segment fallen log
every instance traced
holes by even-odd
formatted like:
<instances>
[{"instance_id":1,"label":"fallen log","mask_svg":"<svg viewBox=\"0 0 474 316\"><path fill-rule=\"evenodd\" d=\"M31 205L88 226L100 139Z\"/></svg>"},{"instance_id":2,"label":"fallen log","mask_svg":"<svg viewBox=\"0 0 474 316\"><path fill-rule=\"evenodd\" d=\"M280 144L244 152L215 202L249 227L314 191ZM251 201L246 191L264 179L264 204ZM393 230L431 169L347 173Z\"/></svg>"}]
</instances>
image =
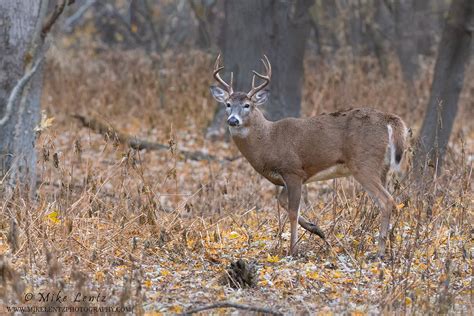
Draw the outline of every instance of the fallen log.
<instances>
[{"instance_id":1,"label":"fallen log","mask_svg":"<svg viewBox=\"0 0 474 316\"><path fill-rule=\"evenodd\" d=\"M112 140L118 143L126 145L134 149L139 150L145 149L148 150L170 150L170 146L156 142L152 142L135 137L119 131L110 124L95 117L89 117L79 114L74 114L71 116L81 122L83 126L88 128L102 135L107 140ZM177 154L182 156L187 159L198 161L206 160L213 161L233 161L239 158L239 156L218 158L219 157L205 153L201 151L190 151L177 149Z\"/></svg>"}]
</instances>

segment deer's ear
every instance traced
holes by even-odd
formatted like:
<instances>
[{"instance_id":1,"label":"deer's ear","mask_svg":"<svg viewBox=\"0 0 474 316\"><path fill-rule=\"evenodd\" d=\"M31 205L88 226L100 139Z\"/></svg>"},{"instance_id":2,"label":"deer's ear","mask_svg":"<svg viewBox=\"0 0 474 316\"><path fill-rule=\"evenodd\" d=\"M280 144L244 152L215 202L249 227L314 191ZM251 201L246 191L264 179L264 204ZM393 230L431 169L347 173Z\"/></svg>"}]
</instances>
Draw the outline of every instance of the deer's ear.
<instances>
[{"instance_id":1,"label":"deer's ear","mask_svg":"<svg viewBox=\"0 0 474 316\"><path fill-rule=\"evenodd\" d=\"M215 100L221 103L225 103L229 96L228 92L221 88L217 86L211 86L210 89L210 91Z\"/></svg>"},{"instance_id":2,"label":"deer's ear","mask_svg":"<svg viewBox=\"0 0 474 316\"><path fill-rule=\"evenodd\" d=\"M270 94L269 90L262 90L258 92L252 97L255 105L259 106L265 103L269 98Z\"/></svg>"}]
</instances>

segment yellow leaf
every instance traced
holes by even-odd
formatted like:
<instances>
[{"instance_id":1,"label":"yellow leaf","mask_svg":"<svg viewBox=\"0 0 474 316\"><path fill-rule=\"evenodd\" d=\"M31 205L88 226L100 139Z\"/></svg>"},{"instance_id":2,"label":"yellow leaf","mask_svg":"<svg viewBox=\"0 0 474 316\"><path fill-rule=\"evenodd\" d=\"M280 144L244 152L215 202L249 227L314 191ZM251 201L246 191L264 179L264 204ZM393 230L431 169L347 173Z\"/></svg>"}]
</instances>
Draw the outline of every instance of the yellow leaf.
<instances>
[{"instance_id":1,"label":"yellow leaf","mask_svg":"<svg viewBox=\"0 0 474 316\"><path fill-rule=\"evenodd\" d=\"M164 269L161 270L161 275L165 277L171 274L172 273L168 270Z\"/></svg>"},{"instance_id":2,"label":"yellow leaf","mask_svg":"<svg viewBox=\"0 0 474 316\"><path fill-rule=\"evenodd\" d=\"M44 130L52 126L55 119L54 117L48 117L46 113L47 112L43 110L41 115L41 119L40 123L35 129L36 132L39 132Z\"/></svg>"},{"instance_id":3,"label":"yellow leaf","mask_svg":"<svg viewBox=\"0 0 474 316\"><path fill-rule=\"evenodd\" d=\"M147 316L163 316L164 314L160 312L154 311L146 311L144 315Z\"/></svg>"},{"instance_id":4,"label":"yellow leaf","mask_svg":"<svg viewBox=\"0 0 474 316\"><path fill-rule=\"evenodd\" d=\"M370 269L370 270L373 274L377 274L379 271L378 267L376 266L372 266Z\"/></svg>"},{"instance_id":5,"label":"yellow leaf","mask_svg":"<svg viewBox=\"0 0 474 316\"><path fill-rule=\"evenodd\" d=\"M151 280L148 279L144 281L144 286L149 289L151 288L152 284Z\"/></svg>"},{"instance_id":6,"label":"yellow leaf","mask_svg":"<svg viewBox=\"0 0 474 316\"><path fill-rule=\"evenodd\" d=\"M333 277L335 278L339 278L343 277L343 276L342 272L338 271L334 271L333 273Z\"/></svg>"},{"instance_id":7,"label":"yellow leaf","mask_svg":"<svg viewBox=\"0 0 474 316\"><path fill-rule=\"evenodd\" d=\"M182 313L183 308L182 307L178 305L173 305L175 306L170 307L169 311L173 313L178 314Z\"/></svg>"},{"instance_id":8,"label":"yellow leaf","mask_svg":"<svg viewBox=\"0 0 474 316\"><path fill-rule=\"evenodd\" d=\"M317 273L319 272L313 271L308 271L307 270L306 275L309 279L319 280L321 279L319 274Z\"/></svg>"},{"instance_id":9,"label":"yellow leaf","mask_svg":"<svg viewBox=\"0 0 474 316\"><path fill-rule=\"evenodd\" d=\"M121 265L116 267L115 275L118 277L123 277L127 271L128 269L129 268L125 265Z\"/></svg>"},{"instance_id":10,"label":"yellow leaf","mask_svg":"<svg viewBox=\"0 0 474 316\"><path fill-rule=\"evenodd\" d=\"M339 239L345 238L343 237L345 236L341 233L337 233L335 236Z\"/></svg>"},{"instance_id":11,"label":"yellow leaf","mask_svg":"<svg viewBox=\"0 0 474 316\"><path fill-rule=\"evenodd\" d=\"M230 231L229 238L231 239L235 239L240 237L240 236L237 232L233 231L231 233Z\"/></svg>"},{"instance_id":12,"label":"yellow leaf","mask_svg":"<svg viewBox=\"0 0 474 316\"><path fill-rule=\"evenodd\" d=\"M412 302L411 298L409 297L405 297L405 303L406 305L410 305Z\"/></svg>"},{"instance_id":13,"label":"yellow leaf","mask_svg":"<svg viewBox=\"0 0 474 316\"><path fill-rule=\"evenodd\" d=\"M55 224L57 224L61 222L59 218L58 219L58 215L59 215L57 211L54 211L50 213L47 216L47 218Z\"/></svg>"},{"instance_id":14,"label":"yellow leaf","mask_svg":"<svg viewBox=\"0 0 474 316\"><path fill-rule=\"evenodd\" d=\"M426 270L427 269L427 265L423 263L421 263L417 266L422 270Z\"/></svg>"},{"instance_id":15,"label":"yellow leaf","mask_svg":"<svg viewBox=\"0 0 474 316\"><path fill-rule=\"evenodd\" d=\"M280 261L280 257L279 259L278 255L274 256L272 256L268 254L267 255L267 262L274 263L276 263Z\"/></svg>"},{"instance_id":16,"label":"yellow leaf","mask_svg":"<svg viewBox=\"0 0 474 316\"><path fill-rule=\"evenodd\" d=\"M404 203L401 203L396 206L396 207L399 211L401 209L406 205Z\"/></svg>"},{"instance_id":17,"label":"yellow leaf","mask_svg":"<svg viewBox=\"0 0 474 316\"><path fill-rule=\"evenodd\" d=\"M95 279L99 282L103 282L103 281L105 277L105 276L104 272L100 271L97 271L95 274Z\"/></svg>"},{"instance_id":18,"label":"yellow leaf","mask_svg":"<svg viewBox=\"0 0 474 316\"><path fill-rule=\"evenodd\" d=\"M131 31L132 33L136 33L138 30L138 28L136 24L132 24L131 27Z\"/></svg>"},{"instance_id":19,"label":"yellow leaf","mask_svg":"<svg viewBox=\"0 0 474 316\"><path fill-rule=\"evenodd\" d=\"M260 280L258 284L261 286L265 286L268 285L268 281L264 279L265 280Z\"/></svg>"},{"instance_id":20,"label":"yellow leaf","mask_svg":"<svg viewBox=\"0 0 474 316\"><path fill-rule=\"evenodd\" d=\"M6 253L9 248L7 244L3 243L1 243L0 246L0 256Z\"/></svg>"}]
</instances>

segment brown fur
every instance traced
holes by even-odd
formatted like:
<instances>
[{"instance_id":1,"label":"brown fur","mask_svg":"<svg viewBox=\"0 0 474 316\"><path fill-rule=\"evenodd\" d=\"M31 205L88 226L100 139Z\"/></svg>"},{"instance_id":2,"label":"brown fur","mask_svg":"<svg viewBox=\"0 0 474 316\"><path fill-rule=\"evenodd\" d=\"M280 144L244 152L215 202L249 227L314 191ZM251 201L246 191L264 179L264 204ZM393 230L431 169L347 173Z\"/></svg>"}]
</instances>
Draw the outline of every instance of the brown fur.
<instances>
[{"instance_id":1,"label":"brown fur","mask_svg":"<svg viewBox=\"0 0 474 316\"><path fill-rule=\"evenodd\" d=\"M379 256L385 253L385 244L392 210L395 206L394 200L384 187L388 171L391 165L397 166L402 158L405 147L406 126L398 116L368 108L351 109L309 118L287 118L274 122L268 121L257 107L268 99L268 94L263 88L269 84L271 76L271 66L266 55L262 61L267 72L265 76L254 72L251 91L246 94L242 92L233 92L232 83L228 84L221 79L219 73L224 67L219 65L219 55L214 66L214 77L225 89L211 85L211 92L217 101L226 104L226 111L229 116L228 122L232 138L241 152L257 172L276 185L284 186L279 201L288 212L290 221L291 238L290 243L290 253L294 254L296 250L298 223L307 230L318 235L324 239L324 235L319 227L303 218L299 214L302 185L308 182L323 180L352 175L376 201L382 210L379 240ZM255 87L255 75L265 81L259 86Z\"/></svg>"},{"instance_id":2,"label":"brown fur","mask_svg":"<svg viewBox=\"0 0 474 316\"><path fill-rule=\"evenodd\" d=\"M291 173L299 176L305 182L317 173L337 164L345 163L352 173L371 166L383 166L388 144L387 124L393 127L397 155L402 153L405 147L404 122L397 116L381 112L370 108L361 108L343 112L339 112L308 118L287 118L274 122L267 121L258 109L254 109L254 113L250 119L251 132L246 138L233 137L234 142L245 157L256 170L274 184L279 185L285 184L275 179L271 176L275 171L281 175ZM381 178L383 170L378 169L379 174Z\"/></svg>"},{"instance_id":3,"label":"brown fur","mask_svg":"<svg viewBox=\"0 0 474 316\"><path fill-rule=\"evenodd\" d=\"M296 221L305 228L321 236L322 232L317 226L298 216L301 185L320 172L336 165L345 165L356 179L378 203L382 209L381 228L378 252L382 255L385 250L385 243L391 211L395 205L393 199L384 187L386 176L391 163L385 159L389 150L387 124L392 126L396 155L399 163L405 148L405 124L398 116L382 112L369 108L361 108L327 114L309 118L287 118L274 122L267 121L259 110L255 107L243 127L248 128L249 132L247 137L232 136L236 145L255 170L276 185L286 186L281 195L288 196L288 203L282 205L288 209L292 228L291 253L296 252Z\"/></svg>"}]
</instances>

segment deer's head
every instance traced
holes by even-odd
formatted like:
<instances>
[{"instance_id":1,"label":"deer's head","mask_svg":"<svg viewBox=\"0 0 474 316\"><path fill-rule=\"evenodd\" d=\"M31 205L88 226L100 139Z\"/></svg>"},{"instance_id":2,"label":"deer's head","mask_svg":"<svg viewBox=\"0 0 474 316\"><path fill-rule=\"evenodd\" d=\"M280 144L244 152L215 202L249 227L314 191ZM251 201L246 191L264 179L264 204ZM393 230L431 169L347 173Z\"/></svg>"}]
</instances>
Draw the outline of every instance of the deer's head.
<instances>
[{"instance_id":1,"label":"deer's head","mask_svg":"<svg viewBox=\"0 0 474 316\"><path fill-rule=\"evenodd\" d=\"M237 128L249 126L249 119L256 107L265 103L269 97L269 91L263 89L270 83L271 75L271 65L266 55L264 55L264 59L262 59L267 74L263 75L253 70L252 88L248 93L236 91L235 93L233 90L233 72L231 75L230 84L228 84L220 77L219 72L224 69L224 66L220 66L220 54L216 60L213 74L215 79L222 86L214 85L210 87L211 93L216 100L226 106L227 120L227 124L232 128ZM255 84L256 77L261 78L264 82L257 86Z\"/></svg>"}]
</instances>

